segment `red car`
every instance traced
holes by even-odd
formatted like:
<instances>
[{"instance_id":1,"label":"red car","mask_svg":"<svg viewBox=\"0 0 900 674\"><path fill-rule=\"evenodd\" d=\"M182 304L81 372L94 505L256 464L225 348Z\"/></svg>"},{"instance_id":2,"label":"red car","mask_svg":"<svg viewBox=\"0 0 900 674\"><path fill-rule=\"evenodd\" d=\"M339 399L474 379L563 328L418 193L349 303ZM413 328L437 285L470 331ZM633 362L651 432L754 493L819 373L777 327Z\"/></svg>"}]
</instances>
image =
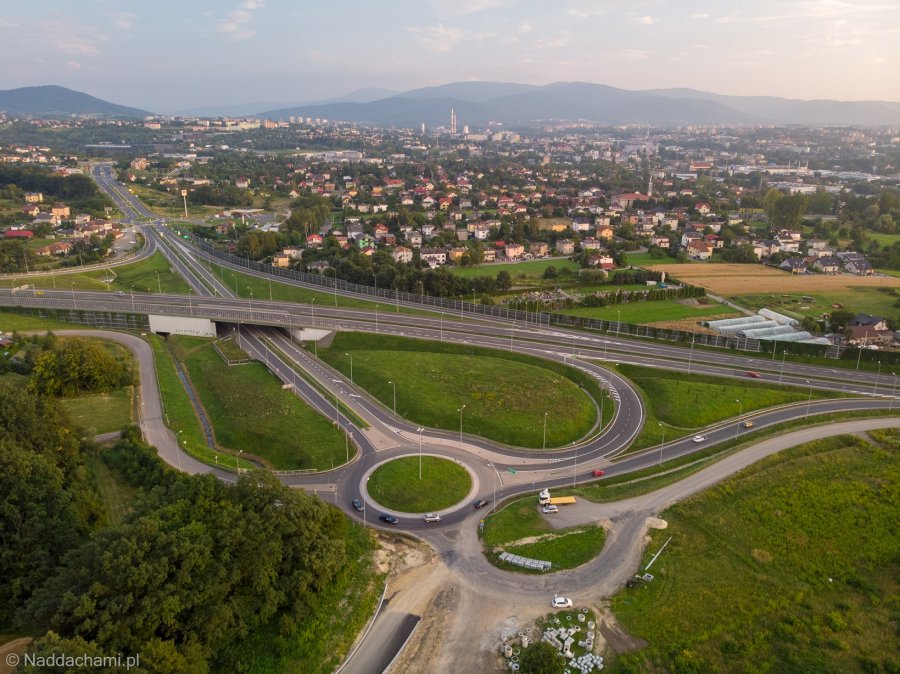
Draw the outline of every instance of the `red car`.
<instances>
[{"instance_id":1,"label":"red car","mask_svg":"<svg viewBox=\"0 0 900 674\"><path fill-rule=\"evenodd\" d=\"M747 373L746 371L746 376L753 378L759 378L762 376L758 373L753 371L748 371Z\"/></svg>"},{"instance_id":2,"label":"red car","mask_svg":"<svg viewBox=\"0 0 900 674\"><path fill-rule=\"evenodd\" d=\"M592 475L595 477L600 477L604 475L606 471L598 469L596 469L592 471Z\"/></svg>"}]
</instances>

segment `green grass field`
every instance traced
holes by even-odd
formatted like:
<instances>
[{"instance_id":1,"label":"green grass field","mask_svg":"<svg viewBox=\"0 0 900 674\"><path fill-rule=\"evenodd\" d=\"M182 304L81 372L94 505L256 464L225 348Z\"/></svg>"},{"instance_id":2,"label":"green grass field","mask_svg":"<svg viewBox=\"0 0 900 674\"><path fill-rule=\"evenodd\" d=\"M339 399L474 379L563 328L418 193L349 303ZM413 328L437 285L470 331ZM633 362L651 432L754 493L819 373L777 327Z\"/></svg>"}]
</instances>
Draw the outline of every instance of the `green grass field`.
<instances>
[{"instance_id":1,"label":"green grass field","mask_svg":"<svg viewBox=\"0 0 900 674\"><path fill-rule=\"evenodd\" d=\"M368 493L376 502L391 510L409 513L423 513L439 511L459 503L471 491L472 481L467 470L452 461L432 456L422 456L421 480L419 476L419 457L404 457L392 460L376 469L371 475L367 484Z\"/></svg>"},{"instance_id":2,"label":"green grass field","mask_svg":"<svg viewBox=\"0 0 900 674\"><path fill-rule=\"evenodd\" d=\"M614 321L619 320L623 323L639 324L652 323L663 321L675 321L694 318L698 320L712 317L721 318L737 316L737 312L728 307L711 300L709 304L688 305L682 304L676 299L610 305L603 307L579 307L561 310L554 313Z\"/></svg>"},{"instance_id":3,"label":"green grass field","mask_svg":"<svg viewBox=\"0 0 900 674\"><path fill-rule=\"evenodd\" d=\"M515 501L486 518L482 536L489 560L500 568L529 573L530 572L499 560L499 554L504 551L530 558L553 562L553 570L571 569L585 563L597 555L602 548L605 536L602 527L587 526L556 530L552 529L540 511L536 493Z\"/></svg>"},{"instance_id":4,"label":"green grass field","mask_svg":"<svg viewBox=\"0 0 900 674\"><path fill-rule=\"evenodd\" d=\"M515 446L539 448L543 445L543 413L547 413L547 447L559 447L581 438L593 429L597 415L596 405L578 385L583 382L576 370L538 359L507 352L385 336L338 333L330 349L319 349L319 356L349 378L351 356L354 382L392 410L395 389L397 415L428 427L459 430L460 409L463 405L463 431Z\"/></svg>"},{"instance_id":5,"label":"green grass field","mask_svg":"<svg viewBox=\"0 0 900 674\"><path fill-rule=\"evenodd\" d=\"M190 286L175 272L171 271L168 263L161 253L157 252L150 257L144 260L111 268L111 272L106 270L96 270L79 273L28 277L27 282L32 283L39 288L65 290L71 289L74 285L74 290L107 291L105 290L131 292L133 286L134 292L149 293L158 293L161 289L164 294L187 294ZM0 278L0 287L10 287L22 285L24 279Z\"/></svg>"},{"instance_id":6,"label":"green grass field","mask_svg":"<svg viewBox=\"0 0 900 674\"><path fill-rule=\"evenodd\" d=\"M16 331L46 330L63 329L70 329L77 326L71 323L29 315L10 309L2 309L0 312L0 332L9 333Z\"/></svg>"},{"instance_id":7,"label":"green grass field","mask_svg":"<svg viewBox=\"0 0 900 674\"><path fill-rule=\"evenodd\" d=\"M329 469L345 462L346 446L343 433L334 427L332 420L324 418L291 393L282 389L280 382L260 363L229 367L213 349L208 339L174 336L170 339L180 360L187 366L192 382L213 425L218 442L225 447L261 458L277 469Z\"/></svg>"},{"instance_id":8,"label":"green grass field","mask_svg":"<svg viewBox=\"0 0 900 674\"><path fill-rule=\"evenodd\" d=\"M106 394L100 394L60 399L61 403L78 426L83 429L88 437L119 430L133 422L132 413L132 401L133 389L129 385Z\"/></svg>"},{"instance_id":9,"label":"green grass field","mask_svg":"<svg viewBox=\"0 0 900 674\"><path fill-rule=\"evenodd\" d=\"M542 280L544 272L548 266L554 266L558 272L564 269L569 269L576 275L580 268L578 264L563 257L519 262L499 263L492 263L471 267L449 267L450 271L454 274L464 278L473 278L483 276L496 276L501 270L509 273L515 284L525 279L532 281L538 281Z\"/></svg>"},{"instance_id":10,"label":"green grass field","mask_svg":"<svg viewBox=\"0 0 900 674\"><path fill-rule=\"evenodd\" d=\"M137 496L139 490L120 478L116 472L108 467L101 457L93 453L87 453L85 457L85 464L92 487L99 498L109 526L118 526L131 511L133 502Z\"/></svg>"},{"instance_id":11,"label":"green grass field","mask_svg":"<svg viewBox=\"0 0 900 674\"><path fill-rule=\"evenodd\" d=\"M840 436L811 443L768 457L718 486L669 509L660 515L669 525L665 531L652 531L644 565L669 537L673 539L651 570L656 579L620 593L613 599L613 609L626 631L650 643L643 651L619 657L611 672L897 672L900 662L895 646L900 570L896 524L900 517L900 472L895 445L878 447L854 436Z\"/></svg>"},{"instance_id":12,"label":"green grass field","mask_svg":"<svg viewBox=\"0 0 900 674\"><path fill-rule=\"evenodd\" d=\"M833 304L841 304L845 310L887 317L900 316L898 305L900 301L900 290L892 288L864 287L855 287L826 293L755 294L737 295L730 297L733 301L754 311L764 307L798 318L806 316L817 317L824 313L829 313L834 309Z\"/></svg>"}]
</instances>

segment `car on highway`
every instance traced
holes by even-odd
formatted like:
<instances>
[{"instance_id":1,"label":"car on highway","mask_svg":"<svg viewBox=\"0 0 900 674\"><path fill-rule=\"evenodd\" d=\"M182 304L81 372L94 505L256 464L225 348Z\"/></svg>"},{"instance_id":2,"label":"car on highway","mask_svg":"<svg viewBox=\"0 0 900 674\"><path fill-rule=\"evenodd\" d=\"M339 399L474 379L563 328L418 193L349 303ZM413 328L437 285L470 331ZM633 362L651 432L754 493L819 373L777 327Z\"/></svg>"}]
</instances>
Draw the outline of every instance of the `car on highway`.
<instances>
[{"instance_id":1,"label":"car on highway","mask_svg":"<svg viewBox=\"0 0 900 674\"><path fill-rule=\"evenodd\" d=\"M119 296L124 296L126 293L123 291L119 290L118 292L117 290L115 294Z\"/></svg>"},{"instance_id":2,"label":"car on highway","mask_svg":"<svg viewBox=\"0 0 900 674\"><path fill-rule=\"evenodd\" d=\"M551 514L559 512L558 506L550 504L551 505L546 505L542 507L542 513L547 514Z\"/></svg>"},{"instance_id":3,"label":"car on highway","mask_svg":"<svg viewBox=\"0 0 900 674\"><path fill-rule=\"evenodd\" d=\"M45 295L45 292L41 290L39 290L34 293L36 294L34 295L41 296Z\"/></svg>"},{"instance_id":4,"label":"car on highway","mask_svg":"<svg viewBox=\"0 0 900 674\"><path fill-rule=\"evenodd\" d=\"M571 599L566 597L560 596L554 596L554 597L551 603L553 608L558 609L573 608L573 603Z\"/></svg>"},{"instance_id":5,"label":"car on highway","mask_svg":"<svg viewBox=\"0 0 900 674\"><path fill-rule=\"evenodd\" d=\"M600 477L604 475L605 471L600 469L596 469L592 471L592 475L595 477Z\"/></svg>"},{"instance_id":6,"label":"car on highway","mask_svg":"<svg viewBox=\"0 0 900 674\"><path fill-rule=\"evenodd\" d=\"M705 441L706 440L706 436L702 435L696 435L691 439L696 443L701 443Z\"/></svg>"},{"instance_id":7,"label":"car on highway","mask_svg":"<svg viewBox=\"0 0 900 674\"><path fill-rule=\"evenodd\" d=\"M440 522L442 518L439 514L433 513L426 513L423 520L427 523L433 523Z\"/></svg>"},{"instance_id":8,"label":"car on highway","mask_svg":"<svg viewBox=\"0 0 900 674\"><path fill-rule=\"evenodd\" d=\"M488 501L484 499L479 499L481 500L476 501L473 505L475 509L480 509L488 505Z\"/></svg>"},{"instance_id":9,"label":"car on highway","mask_svg":"<svg viewBox=\"0 0 900 674\"><path fill-rule=\"evenodd\" d=\"M751 428L754 426L754 422L750 421L746 421L741 425L745 428Z\"/></svg>"},{"instance_id":10,"label":"car on highway","mask_svg":"<svg viewBox=\"0 0 900 674\"><path fill-rule=\"evenodd\" d=\"M762 375L757 372L751 371L747 371L746 374L747 377L756 378L760 378L761 376Z\"/></svg>"},{"instance_id":11,"label":"car on highway","mask_svg":"<svg viewBox=\"0 0 900 674\"><path fill-rule=\"evenodd\" d=\"M353 499L352 504L352 505L356 511L361 512L363 511L365 507L363 502L361 501L363 500L356 498L358 499Z\"/></svg>"},{"instance_id":12,"label":"car on highway","mask_svg":"<svg viewBox=\"0 0 900 674\"><path fill-rule=\"evenodd\" d=\"M382 514L378 517L380 521L393 525L399 524L399 519L394 516L386 514Z\"/></svg>"}]
</instances>

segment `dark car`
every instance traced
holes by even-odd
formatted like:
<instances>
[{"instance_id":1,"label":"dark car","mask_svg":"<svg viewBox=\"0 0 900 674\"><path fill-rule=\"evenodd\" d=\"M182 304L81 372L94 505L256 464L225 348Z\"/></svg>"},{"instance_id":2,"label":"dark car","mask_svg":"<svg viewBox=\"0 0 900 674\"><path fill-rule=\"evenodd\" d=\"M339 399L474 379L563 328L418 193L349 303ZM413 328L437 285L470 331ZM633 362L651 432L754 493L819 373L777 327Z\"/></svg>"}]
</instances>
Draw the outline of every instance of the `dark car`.
<instances>
[{"instance_id":1,"label":"dark car","mask_svg":"<svg viewBox=\"0 0 900 674\"><path fill-rule=\"evenodd\" d=\"M354 499L352 502L352 506L354 507L356 511L362 512L364 509L364 503L359 499Z\"/></svg>"},{"instance_id":2,"label":"dark car","mask_svg":"<svg viewBox=\"0 0 900 674\"><path fill-rule=\"evenodd\" d=\"M484 507L488 505L489 503L486 499L481 499L479 500L473 504L475 509L479 509Z\"/></svg>"},{"instance_id":3,"label":"dark car","mask_svg":"<svg viewBox=\"0 0 900 674\"><path fill-rule=\"evenodd\" d=\"M379 516L380 520L391 525L395 525L399 523L399 519L391 515L383 514Z\"/></svg>"}]
</instances>

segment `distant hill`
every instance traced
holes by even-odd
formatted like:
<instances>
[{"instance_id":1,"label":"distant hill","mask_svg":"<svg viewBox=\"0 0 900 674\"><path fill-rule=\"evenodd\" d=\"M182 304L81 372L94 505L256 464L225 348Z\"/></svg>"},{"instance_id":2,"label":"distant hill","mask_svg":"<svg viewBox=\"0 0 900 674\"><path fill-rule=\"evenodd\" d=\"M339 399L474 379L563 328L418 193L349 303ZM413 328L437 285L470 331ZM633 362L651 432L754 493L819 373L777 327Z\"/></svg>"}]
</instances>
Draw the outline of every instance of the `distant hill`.
<instances>
[{"instance_id":1,"label":"distant hill","mask_svg":"<svg viewBox=\"0 0 900 674\"><path fill-rule=\"evenodd\" d=\"M84 93L53 85L46 86L25 87L7 90L0 90L0 110L11 116L25 116L51 118L67 117L74 115L86 115L111 118L142 118L152 113L146 111L111 103Z\"/></svg>"},{"instance_id":2,"label":"distant hill","mask_svg":"<svg viewBox=\"0 0 900 674\"><path fill-rule=\"evenodd\" d=\"M579 120L610 124L636 123L663 126L690 124L757 124L762 123L820 125L891 125L900 123L900 103L883 101L796 100L773 97L728 96L688 89L672 89L631 91L594 83L564 82L541 86L507 83L460 82L418 89L370 101L341 101L310 103L262 112L259 116L272 119L284 119L290 116L309 116L343 121L366 122L387 126L448 125L450 108L455 109L459 125L483 126L490 121L518 124L547 120Z\"/></svg>"}]
</instances>

